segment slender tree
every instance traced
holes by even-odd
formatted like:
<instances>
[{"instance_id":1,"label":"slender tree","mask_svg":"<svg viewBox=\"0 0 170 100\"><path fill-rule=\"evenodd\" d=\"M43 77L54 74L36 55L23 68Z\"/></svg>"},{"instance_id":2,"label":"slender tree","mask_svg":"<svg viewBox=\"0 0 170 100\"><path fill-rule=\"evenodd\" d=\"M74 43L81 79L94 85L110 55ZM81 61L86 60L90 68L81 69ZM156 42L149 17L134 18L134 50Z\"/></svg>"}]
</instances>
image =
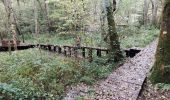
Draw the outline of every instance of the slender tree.
<instances>
[{"instance_id":1,"label":"slender tree","mask_svg":"<svg viewBox=\"0 0 170 100\"><path fill-rule=\"evenodd\" d=\"M143 13L143 23L145 26L148 22L147 23L148 20L148 16L149 4L148 0L144 0Z\"/></svg>"},{"instance_id":2,"label":"slender tree","mask_svg":"<svg viewBox=\"0 0 170 100\"><path fill-rule=\"evenodd\" d=\"M109 51L110 49L109 56L109 61L115 60L113 61L117 62L121 61L123 57L122 53L120 49L120 45L118 35L116 31L115 23L113 13L116 9L116 0L112 0L114 1L112 2L109 0L104 0L106 9L106 12L108 24L108 30L107 41L109 45Z\"/></svg>"},{"instance_id":3,"label":"slender tree","mask_svg":"<svg viewBox=\"0 0 170 100\"><path fill-rule=\"evenodd\" d=\"M151 0L152 8L152 20L151 18L152 24L156 26L157 24L157 19L158 7L158 3L159 5L158 0Z\"/></svg>"},{"instance_id":4,"label":"slender tree","mask_svg":"<svg viewBox=\"0 0 170 100\"><path fill-rule=\"evenodd\" d=\"M51 26L49 16L49 8L47 0L44 0L45 15L46 19L47 31L50 33L51 30L50 29Z\"/></svg>"},{"instance_id":5,"label":"slender tree","mask_svg":"<svg viewBox=\"0 0 170 100\"><path fill-rule=\"evenodd\" d=\"M50 29L51 25L50 25L49 12L48 1L46 0L43 1L43 6L42 3L39 1L41 0L36 0L38 3L40 8L44 15L46 22L46 30L49 34L51 30Z\"/></svg>"},{"instance_id":6,"label":"slender tree","mask_svg":"<svg viewBox=\"0 0 170 100\"><path fill-rule=\"evenodd\" d=\"M152 83L170 83L170 0L165 0L164 8L163 11L162 16L161 29L159 39L156 55L156 59L155 63L153 67L153 70L151 75L151 79Z\"/></svg>"},{"instance_id":7,"label":"slender tree","mask_svg":"<svg viewBox=\"0 0 170 100\"><path fill-rule=\"evenodd\" d=\"M35 0L33 0L34 4L34 16L35 28L35 35L38 36L39 32L39 28L38 17L38 13L37 4Z\"/></svg>"}]
</instances>

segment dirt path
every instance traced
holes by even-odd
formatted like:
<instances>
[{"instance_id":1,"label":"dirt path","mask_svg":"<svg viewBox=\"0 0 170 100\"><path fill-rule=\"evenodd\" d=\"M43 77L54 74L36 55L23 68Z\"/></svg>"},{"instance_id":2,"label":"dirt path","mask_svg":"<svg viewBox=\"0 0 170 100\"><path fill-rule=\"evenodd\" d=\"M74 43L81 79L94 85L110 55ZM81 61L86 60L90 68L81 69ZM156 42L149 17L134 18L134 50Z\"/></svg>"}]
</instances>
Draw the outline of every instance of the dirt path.
<instances>
[{"instance_id":1,"label":"dirt path","mask_svg":"<svg viewBox=\"0 0 170 100\"><path fill-rule=\"evenodd\" d=\"M157 42L155 41L149 45L144 49L136 56L133 58L126 61L124 65L123 65L117 69L110 75L109 74L108 78L95 84L94 86L87 86L83 84L80 84L76 86L71 88L68 92L66 96L63 100L76 100L79 98L87 100L136 100L138 96L141 89L141 87L154 62L154 55L156 51Z\"/></svg>"}]
</instances>

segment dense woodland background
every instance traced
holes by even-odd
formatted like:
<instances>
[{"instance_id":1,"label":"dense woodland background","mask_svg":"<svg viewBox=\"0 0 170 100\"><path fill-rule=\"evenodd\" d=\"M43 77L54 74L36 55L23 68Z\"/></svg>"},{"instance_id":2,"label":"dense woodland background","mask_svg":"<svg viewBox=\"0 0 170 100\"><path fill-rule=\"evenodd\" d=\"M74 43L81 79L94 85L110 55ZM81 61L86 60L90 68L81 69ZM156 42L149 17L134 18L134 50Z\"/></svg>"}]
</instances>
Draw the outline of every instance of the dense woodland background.
<instances>
[{"instance_id":1,"label":"dense woodland background","mask_svg":"<svg viewBox=\"0 0 170 100\"><path fill-rule=\"evenodd\" d=\"M0 31L1 35L1 39L8 38L12 38L10 31L9 32L10 28L9 24L13 22L16 26L17 36L21 40L25 39L30 41L28 42L32 42L31 38L35 38L32 40L35 42L41 42L48 43L46 42L56 43L55 39L40 39L43 35L47 35L58 38L57 37L64 35L68 36L73 36L78 35L82 37L82 44L87 45L93 45L99 46L103 43L102 39L107 33L107 26L106 9L104 3L105 2L92 0L91 1L87 0L79 0L75 1L69 0L60 1L54 0L13 0L12 2L7 0L7 1L1 3L1 17L0 15L1 23L1 27ZM155 1L149 0L142 1L144 0L137 1L129 0L117 0L117 9L115 12L115 20L118 32L122 41L127 41L126 37L130 34L134 35L139 33L143 34L141 36L145 37L145 30L147 31L151 29L153 30L155 27L159 27L160 17L162 2L159 0ZM71 41L67 41L68 39L63 42L74 43ZM5 4L5 2L10 2L12 3ZM9 12L8 9L12 9Z\"/></svg>"},{"instance_id":2,"label":"dense woodland background","mask_svg":"<svg viewBox=\"0 0 170 100\"><path fill-rule=\"evenodd\" d=\"M103 48L107 48L110 50L109 55L106 55L101 58L94 56L93 62L89 62L85 60L81 60L61 57L61 56L51 54L39 49L31 49L23 51L16 51L12 53L0 53L0 98L11 99L25 98L32 99L30 98L45 99L60 99L63 97L66 90L70 85L74 85L83 82L92 85L98 80L105 78L122 62L126 54L123 50L131 48L143 48L159 37L160 28L162 28L161 23L163 18L162 14L165 1L161 0L89 0L0 0L0 36L1 40L20 40L24 44L43 44L66 45L75 46L78 44L82 46L86 46Z\"/></svg>"}]
</instances>

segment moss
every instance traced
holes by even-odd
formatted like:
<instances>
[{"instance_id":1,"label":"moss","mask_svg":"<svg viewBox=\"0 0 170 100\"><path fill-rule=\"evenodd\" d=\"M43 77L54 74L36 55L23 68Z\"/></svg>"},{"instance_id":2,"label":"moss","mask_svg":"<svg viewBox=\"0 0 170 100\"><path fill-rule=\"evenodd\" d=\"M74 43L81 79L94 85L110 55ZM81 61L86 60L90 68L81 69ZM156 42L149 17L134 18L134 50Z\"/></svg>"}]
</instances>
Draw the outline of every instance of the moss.
<instances>
[{"instance_id":1,"label":"moss","mask_svg":"<svg viewBox=\"0 0 170 100\"><path fill-rule=\"evenodd\" d=\"M107 19L109 28L108 31L109 37L107 42L108 42L109 47L108 47L110 51L109 57L109 61L112 61L114 58L114 62L117 62L122 61L123 57L122 53L120 49L120 44L118 35L116 31L115 23L113 13L113 9L111 5L108 7L106 7L107 13Z\"/></svg>"},{"instance_id":2,"label":"moss","mask_svg":"<svg viewBox=\"0 0 170 100\"><path fill-rule=\"evenodd\" d=\"M166 67L170 65L170 47L169 49L170 45L170 12L169 14L170 8L170 2L167 2L164 7L163 13L162 16L163 19L162 20L161 30L160 34L159 41L156 54L156 61L153 67L153 70L150 78L151 78L152 83L170 83L170 77L169 79L170 71L169 69L166 69L170 67Z\"/></svg>"}]
</instances>

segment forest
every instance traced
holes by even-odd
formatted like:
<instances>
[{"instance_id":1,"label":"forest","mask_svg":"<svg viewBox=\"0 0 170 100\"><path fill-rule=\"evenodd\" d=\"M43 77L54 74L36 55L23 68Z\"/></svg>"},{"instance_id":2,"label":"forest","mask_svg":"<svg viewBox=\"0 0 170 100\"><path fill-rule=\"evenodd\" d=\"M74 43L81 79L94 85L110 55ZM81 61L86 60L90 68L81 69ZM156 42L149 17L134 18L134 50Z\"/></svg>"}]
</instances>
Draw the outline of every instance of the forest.
<instances>
[{"instance_id":1,"label":"forest","mask_svg":"<svg viewBox=\"0 0 170 100\"><path fill-rule=\"evenodd\" d=\"M170 0L0 0L0 100L170 100Z\"/></svg>"}]
</instances>

